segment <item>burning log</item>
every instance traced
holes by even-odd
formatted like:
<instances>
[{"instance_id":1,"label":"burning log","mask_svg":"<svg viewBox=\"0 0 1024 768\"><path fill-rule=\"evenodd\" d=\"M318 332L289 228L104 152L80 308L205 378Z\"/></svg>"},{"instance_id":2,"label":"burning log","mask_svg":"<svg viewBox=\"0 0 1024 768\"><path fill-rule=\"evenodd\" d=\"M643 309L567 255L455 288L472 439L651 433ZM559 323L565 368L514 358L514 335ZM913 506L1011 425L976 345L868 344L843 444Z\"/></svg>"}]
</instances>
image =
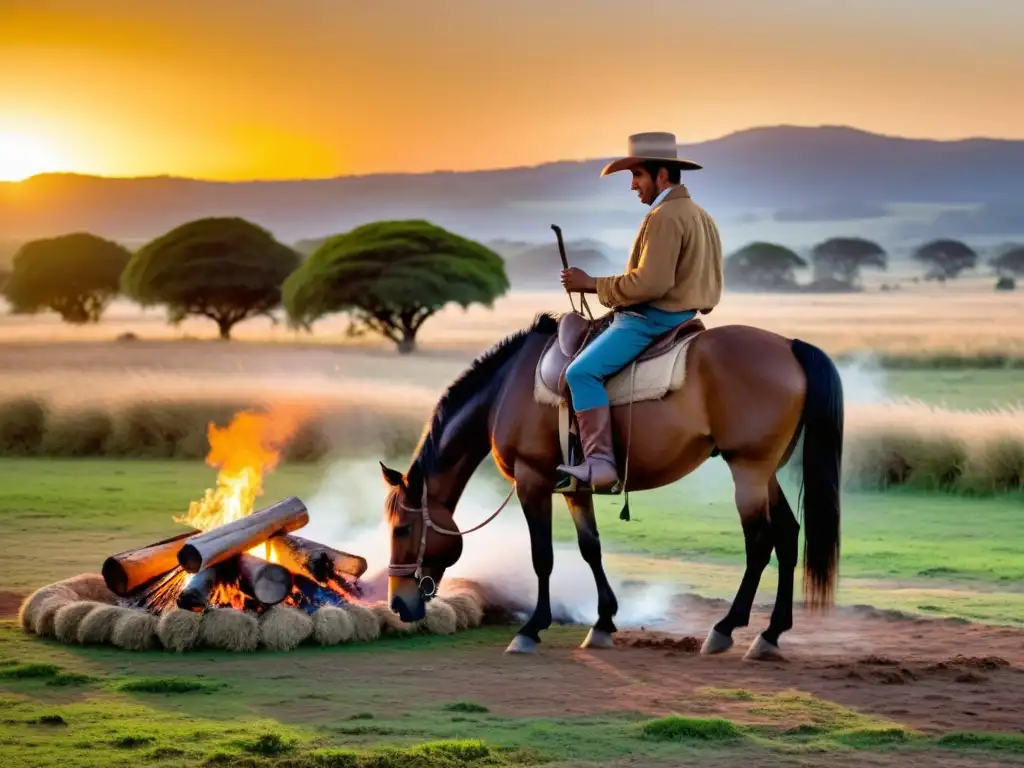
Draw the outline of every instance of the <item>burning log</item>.
<instances>
[{"instance_id":1,"label":"burning log","mask_svg":"<svg viewBox=\"0 0 1024 768\"><path fill-rule=\"evenodd\" d=\"M295 535L276 535L269 540L278 561L294 572L308 572L317 582L324 583L340 574L348 575L357 579L364 574L368 566L365 559Z\"/></svg>"},{"instance_id":2,"label":"burning log","mask_svg":"<svg viewBox=\"0 0 1024 768\"><path fill-rule=\"evenodd\" d=\"M238 567L238 584L241 591L266 606L271 606L281 602L291 593L293 586L293 577L291 572L282 565L268 562L252 555L242 554L237 557Z\"/></svg>"},{"instance_id":3,"label":"burning log","mask_svg":"<svg viewBox=\"0 0 1024 768\"><path fill-rule=\"evenodd\" d=\"M108 588L119 597L126 597L147 583L155 580L178 567L178 555L184 539L196 535L200 531L192 530L139 549L130 550L108 557L102 566L101 573Z\"/></svg>"},{"instance_id":4,"label":"burning log","mask_svg":"<svg viewBox=\"0 0 1024 768\"><path fill-rule=\"evenodd\" d=\"M128 605L139 607L149 607L158 611L175 602L185 585L185 574L179 566L175 566L172 570L159 575L149 582L147 582L128 594L125 599Z\"/></svg>"},{"instance_id":5,"label":"burning log","mask_svg":"<svg viewBox=\"0 0 1024 768\"><path fill-rule=\"evenodd\" d=\"M283 501L203 533L191 537L177 553L177 561L186 572L194 574L247 551L265 542L274 534L286 534L305 526L309 520L308 510L302 501L296 497L290 497Z\"/></svg>"},{"instance_id":6,"label":"burning log","mask_svg":"<svg viewBox=\"0 0 1024 768\"><path fill-rule=\"evenodd\" d=\"M177 607L187 610L201 610L207 607L220 579L220 574L218 567L214 566L200 571L191 578L188 585L181 593L176 602Z\"/></svg>"}]
</instances>

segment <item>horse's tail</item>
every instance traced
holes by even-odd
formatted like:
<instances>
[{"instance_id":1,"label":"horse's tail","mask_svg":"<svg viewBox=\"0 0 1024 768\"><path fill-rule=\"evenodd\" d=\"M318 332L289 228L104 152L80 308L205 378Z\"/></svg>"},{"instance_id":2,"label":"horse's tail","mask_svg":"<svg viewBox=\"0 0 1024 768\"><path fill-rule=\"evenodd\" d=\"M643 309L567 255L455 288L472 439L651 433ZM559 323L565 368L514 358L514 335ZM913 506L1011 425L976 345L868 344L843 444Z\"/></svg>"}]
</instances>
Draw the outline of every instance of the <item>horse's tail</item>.
<instances>
[{"instance_id":1,"label":"horse's tail","mask_svg":"<svg viewBox=\"0 0 1024 768\"><path fill-rule=\"evenodd\" d=\"M795 338L791 345L793 353L805 372L807 384L802 420L804 436L801 492L805 533L803 593L806 604L811 610L820 610L833 605L837 579L840 548L840 489L844 425L844 403L843 388L839 372L830 357L819 348Z\"/></svg>"}]
</instances>

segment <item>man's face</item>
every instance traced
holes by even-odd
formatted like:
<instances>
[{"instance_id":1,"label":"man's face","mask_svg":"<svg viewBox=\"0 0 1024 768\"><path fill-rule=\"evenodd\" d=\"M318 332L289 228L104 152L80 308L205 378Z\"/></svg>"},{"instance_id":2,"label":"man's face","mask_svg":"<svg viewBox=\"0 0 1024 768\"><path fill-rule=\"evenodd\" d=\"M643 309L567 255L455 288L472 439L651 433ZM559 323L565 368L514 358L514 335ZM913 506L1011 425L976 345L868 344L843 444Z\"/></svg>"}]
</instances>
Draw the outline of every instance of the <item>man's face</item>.
<instances>
[{"instance_id":1,"label":"man's face","mask_svg":"<svg viewBox=\"0 0 1024 768\"><path fill-rule=\"evenodd\" d=\"M635 191L642 203L649 206L652 204L659 193L656 182L650 175L646 169L638 166L631 169L632 179L631 190Z\"/></svg>"}]
</instances>

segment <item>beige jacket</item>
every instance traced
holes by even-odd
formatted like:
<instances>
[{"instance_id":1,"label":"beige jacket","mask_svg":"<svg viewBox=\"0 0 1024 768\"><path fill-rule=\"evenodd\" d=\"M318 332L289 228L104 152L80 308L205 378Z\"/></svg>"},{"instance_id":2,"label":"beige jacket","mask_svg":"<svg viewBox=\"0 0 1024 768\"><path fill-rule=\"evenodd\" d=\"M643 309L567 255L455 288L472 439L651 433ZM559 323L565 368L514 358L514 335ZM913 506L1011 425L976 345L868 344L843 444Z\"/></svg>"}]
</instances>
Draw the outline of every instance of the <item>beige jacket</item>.
<instances>
[{"instance_id":1,"label":"beige jacket","mask_svg":"<svg viewBox=\"0 0 1024 768\"><path fill-rule=\"evenodd\" d=\"M723 257L719 231L712 217L692 200L685 186L679 185L648 213L641 225L623 275L596 278L598 301L607 308L618 309L645 302L664 311L674 312L692 310L708 312L719 303L723 290Z\"/></svg>"}]
</instances>

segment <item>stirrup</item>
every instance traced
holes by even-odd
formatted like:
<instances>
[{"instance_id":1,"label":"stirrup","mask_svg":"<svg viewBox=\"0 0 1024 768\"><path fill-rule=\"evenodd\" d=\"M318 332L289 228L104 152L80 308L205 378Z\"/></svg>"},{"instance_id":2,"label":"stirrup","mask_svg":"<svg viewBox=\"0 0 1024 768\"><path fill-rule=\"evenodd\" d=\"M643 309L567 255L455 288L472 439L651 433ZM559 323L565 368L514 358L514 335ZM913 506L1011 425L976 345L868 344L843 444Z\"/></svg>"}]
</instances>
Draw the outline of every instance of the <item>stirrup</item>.
<instances>
[{"instance_id":1,"label":"stirrup","mask_svg":"<svg viewBox=\"0 0 1024 768\"><path fill-rule=\"evenodd\" d=\"M559 471L554 489L554 493L590 493L594 495L621 495L625 486L621 477L612 485L606 490L597 490L591 483L581 482L574 475Z\"/></svg>"},{"instance_id":2,"label":"stirrup","mask_svg":"<svg viewBox=\"0 0 1024 768\"><path fill-rule=\"evenodd\" d=\"M578 479L573 476L563 472L557 472L557 479L554 488L554 493L575 493L580 491Z\"/></svg>"}]
</instances>

